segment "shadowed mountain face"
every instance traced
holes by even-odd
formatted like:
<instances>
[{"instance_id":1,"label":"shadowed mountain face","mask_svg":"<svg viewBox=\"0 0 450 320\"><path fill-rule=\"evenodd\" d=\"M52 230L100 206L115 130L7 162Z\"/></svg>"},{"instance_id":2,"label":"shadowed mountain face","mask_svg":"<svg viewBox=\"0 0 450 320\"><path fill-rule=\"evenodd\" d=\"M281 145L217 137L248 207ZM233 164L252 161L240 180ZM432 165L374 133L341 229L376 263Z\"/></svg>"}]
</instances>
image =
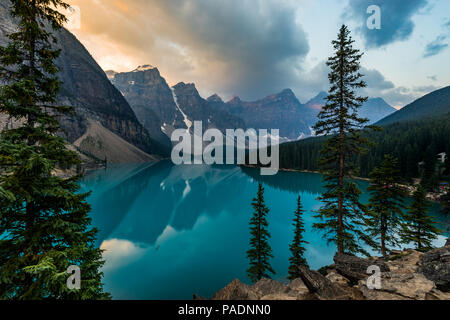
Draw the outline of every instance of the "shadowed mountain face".
<instances>
[{"instance_id":1,"label":"shadowed mountain face","mask_svg":"<svg viewBox=\"0 0 450 320\"><path fill-rule=\"evenodd\" d=\"M281 139L294 140L309 136L311 133L309 126L304 120L307 111L298 100L292 90L287 89L278 94L272 95L260 100L252 102L248 102L242 101L239 97L235 97L225 104L220 102L217 96L210 97L209 100L214 101L214 105L227 111L234 115L238 116L244 120L247 127L257 129L279 129Z\"/></svg>"},{"instance_id":2,"label":"shadowed mountain face","mask_svg":"<svg viewBox=\"0 0 450 320\"><path fill-rule=\"evenodd\" d=\"M204 128L216 128L224 132L226 129L245 128L245 123L241 118L231 114L227 111L211 107L210 102L202 98L193 84L178 83L174 88L176 97L179 105L184 111L189 118L196 121L201 120L203 123Z\"/></svg>"},{"instance_id":3,"label":"shadowed mountain face","mask_svg":"<svg viewBox=\"0 0 450 320\"><path fill-rule=\"evenodd\" d=\"M63 29L55 34L58 41L58 47L62 49L61 54L57 61L57 65L61 70L59 76L63 83L58 100L59 104L72 105L77 113L73 118L65 118L61 120L65 136L71 144L84 135L88 126L88 119L95 121L108 130L149 154L162 154L166 152L152 139L144 128L139 122L135 114L119 91L111 84L105 73L95 61L81 43L67 30ZM0 6L0 45L4 45L8 42L7 35L15 30L15 24L9 15L8 1L1 1Z\"/></svg>"},{"instance_id":4,"label":"shadowed mountain face","mask_svg":"<svg viewBox=\"0 0 450 320\"><path fill-rule=\"evenodd\" d=\"M450 86L438 90L430 93L408 105L391 115L376 123L383 126L399 122L419 120L426 118L441 116L450 114Z\"/></svg>"},{"instance_id":5,"label":"shadowed mountain face","mask_svg":"<svg viewBox=\"0 0 450 320\"><path fill-rule=\"evenodd\" d=\"M161 131L166 129L171 132L174 128L186 128L183 120L183 116L177 109L172 93L171 89L163 77L162 78L157 68L151 68L149 65L146 70L139 68L132 72L119 73L113 74L110 78L112 82L121 92L135 112L139 120L150 133L154 137L163 144L170 145L170 139Z\"/></svg>"},{"instance_id":6,"label":"shadowed mountain face","mask_svg":"<svg viewBox=\"0 0 450 320\"><path fill-rule=\"evenodd\" d=\"M369 119L369 124L373 124L396 111L397 110L385 102L382 98L371 98L360 108L358 113L359 117ZM305 106L308 110L306 121L312 126L317 122L317 116L321 109L326 103L326 99L328 94L325 92L320 92L318 95L305 104Z\"/></svg>"},{"instance_id":7,"label":"shadowed mountain face","mask_svg":"<svg viewBox=\"0 0 450 320\"><path fill-rule=\"evenodd\" d=\"M385 102L382 98L375 98L373 99L369 99L362 107L359 114L361 118L366 118L370 120L369 124L373 124L396 111L397 110Z\"/></svg>"},{"instance_id":8,"label":"shadowed mountain face","mask_svg":"<svg viewBox=\"0 0 450 320\"><path fill-rule=\"evenodd\" d=\"M108 77L115 86L120 90L131 106L139 119L152 136L165 145L170 145L169 138L174 130L191 128L194 121L202 121L204 130L214 128L221 130L241 128L266 129L280 129L280 141L298 140L312 135L311 127L317 122L317 115L326 101L327 93L323 92L303 106L299 101L291 89L286 89L281 92L253 102L242 101L238 96L225 103L221 97L215 94L205 100L199 94L194 84L186 84L181 82L171 88L161 75L158 69L149 65L144 65L131 72L119 73L108 71ZM371 99L361 108L360 115L370 119L372 124L396 110L379 97L378 99Z\"/></svg>"},{"instance_id":9,"label":"shadowed mountain face","mask_svg":"<svg viewBox=\"0 0 450 320\"><path fill-rule=\"evenodd\" d=\"M157 68L147 65L142 66L131 72L119 73L116 74L110 73L113 84L119 89L130 104L139 119L151 134L158 139L161 143L170 144L169 138L174 129L186 129L192 125L194 121L202 121L204 129L215 128L222 130L236 128L241 128L245 125L242 120L226 112L213 108L208 101L202 98L193 84L180 83L171 88L160 74Z\"/></svg>"}]
</instances>

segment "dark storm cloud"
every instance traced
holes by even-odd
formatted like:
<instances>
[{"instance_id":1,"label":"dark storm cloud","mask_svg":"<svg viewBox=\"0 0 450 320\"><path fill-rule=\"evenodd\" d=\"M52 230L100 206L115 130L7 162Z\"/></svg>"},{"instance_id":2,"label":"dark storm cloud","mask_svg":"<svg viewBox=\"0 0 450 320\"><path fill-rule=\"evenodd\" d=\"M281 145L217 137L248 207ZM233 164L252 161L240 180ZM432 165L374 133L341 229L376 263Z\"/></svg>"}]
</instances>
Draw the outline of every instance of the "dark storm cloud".
<instances>
[{"instance_id":1,"label":"dark storm cloud","mask_svg":"<svg viewBox=\"0 0 450 320\"><path fill-rule=\"evenodd\" d=\"M412 16L428 4L428 0L349 0L349 4L346 12L345 17L356 20L360 26L357 31L363 36L367 48L371 48L384 46L394 42L408 39L414 29L414 24L412 20ZM368 29L366 23L369 16L366 9L372 5L378 5L381 9L381 29Z\"/></svg>"},{"instance_id":2,"label":"dark storm cloud","mask_svg":"<svg viewBox=\"0 0 450 320\"><path fill-rule=\"evenodd\" d=\"M195 57L201 57L197 65L203 60L215 60L217 64L222 65L225 73L220 75L221 79L222 91L242 94L246 98L255 98L268 93L283 89L297 79L300 63L310 50L306 35L301 26L296 23L296 1L279 1L232 0L222 1L200 0L161 0L145 1L141 0L143 6L147 3L162 8L165 12L170 13L170 19L189 35L183 39L179 38L179 45L189 51ZM218 77L214 69L205 69L202 75L205 79Z\"/></svg>"},{"instance_id":3,"label":"dark storm cloud","mask_svg":"<svg viewBox=\"0 0 450 320\"><path fill-rule=\"evenodd\" d=\"M444 35L441 35L431 42L427 44L423 57L429 57L434 56L440 53L448 47L448 45L447 41L448 37Z\"/></svg>"}]
</instances>

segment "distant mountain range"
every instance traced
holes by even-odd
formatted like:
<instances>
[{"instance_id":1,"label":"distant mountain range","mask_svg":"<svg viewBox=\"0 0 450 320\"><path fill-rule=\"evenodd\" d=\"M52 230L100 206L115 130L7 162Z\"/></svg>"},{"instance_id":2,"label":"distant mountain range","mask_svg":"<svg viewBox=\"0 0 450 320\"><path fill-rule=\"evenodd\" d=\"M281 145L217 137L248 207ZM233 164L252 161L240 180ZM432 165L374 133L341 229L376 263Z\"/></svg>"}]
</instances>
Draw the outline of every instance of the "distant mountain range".
<instances>
[{"instance_id":1,"label":"distant mountain range","mask_svg":"<svg viewBox=\"0 0 450 320\"><path fill-rule=\"evenodd\" d=\"M385 155L389 154L398 159L401 176L406 179L419 177L419 163L424 160L424 153L433 152L437 155L450 154L450 140L448 136L450 132L450 86L449 86L430 93L375 123L384 130L378 131L367 131L363 133L374 145L368 154L355 158L359 171L358 176L367 177L373 169L383 161ZM293 142L285 143L280 146L280 168L289 169L315 171L319 170L319 162L320 152L327 137L320 136ZM322 93L308 103L311 110L320 110L321 101L326 94ZM380 107L384 104L377 99L371 99Z\"/></svg>"},{"instance_id":2,"label":"distant mountain range","mask_svg":"<svg viewBox=\"0 0 450 320\"><path fill-rule=\"evenodd\" d=\"M241 118L245 121L246 127L257 129L280 129L280 140L296 140L304 138L310 135L311 133L308 123L304 119L305 112L304 107L298 100L292 90L286 89L281 92L256 101L250 102L243 101L237 96L232 98L229 102L225 103L216 101L215 105L217 109L225 110L230 113ZM217 100L217 95L209 98L208 101Z\"/></svg>"},{"instance_id":3,"label":"distant mountain range","mask_svg":"<svg viewBox=\"0 0 450 320\"><path fill-rule=\"evenodd\" d=\"M297 140L311 136L313 132L311 128L317 121L317 114L325 103L326 93L322 92L306 104L302 104L297 98L291 89L286 89L279 93L254 101L244 101L237 96L226 102L216 93L205 100L199 94L194 84L186 84L181 82L171 88L155 66L145 65L139 67L132 71L119 73L112 71L106 71L107 76L120 91L127 100L141 122L153 138L166 145L170 145L169 139L173 131L180 128L186 129L192 126L193 121L203 121L204 129L215 128L221 130L237 128L272 129L279 129L281 142ZM373 123L396 111L381 98L369 100L361 109L362 116L368 118Z\"/></svg>"},{"instance_id":4,"label":"distant mountain range","mask_svg":"<svg viewBox=\"0 0 450 320\"><path fill-rule=\"evenodd\" d=\"M206 99L202 98L194 84L179 83L171 88L157 68L149 65L141 66L130 72L103 71L80 42L68 30L64 29L56 33L61 53L57 63L61 70L60 77L63 83L61 92L58 99L59 103L73 106L76 112L75 116L61 119L63 131L61 134L80 152L100 160L107 159L112 162L141 162L168 156L170 152L170 136L175 129L190 129L195 121L202 121L204 129L215 128L220 130L240 128L269 129L280 129L281 142L303 139L314 134L312 128L317 120L317 115L325 103L327 93L323 92L304 104L299 101L292 90L288 89L255 101L245 101L236 96L226 102L216 94ZM450 104L450 86L429 94L397 112L381 98L370 99L361 109L360 115L370 119L371 124L377 122L381 125L449 112ZM15 24L8 11L8 2L3 0L0 4L0 44L5 45L8 40L5 36L15 30ZM0 123L5 122L4 115L0 115Z\"/></svg>"},{"instance_id":5,"label":"distant mountain range","mask_svg":"<svg viewBox=\"0 0 450 320\"><path fill-rule=\"evenodd\" d=\"M216 108L211 103L200 96L194 84L186 84L182 82L170 88L166 81L160 74L158 69L148 65L139 67L131 72L117 73L108 71L111 81L121 92L127 100L141 122L154 138L166 145L170 145L170 136L175 129L190 129L195 121L202 121L204 129L215 128L222 130L229 128L242 128L246 125L240 118Z\"/></svg>"},{"instance_id":6,"label":"distant mountain range","mask_svg":"<svg viewBox=\"0 0 450 320\"><path fill-rule=\"evenodd\" d=\"M450 86L448 86L430 93L408 105L391 115L381 120L376 124L383 126L399 122L411 121L416 120L420 120L432 117L437 117L450 114Z\"/></svg>"},{"instance_id":7,"label":"distant mountain range","mask_svg":"<svg viewBox=\"0 0 450 320\"><path fill-rule=\"evenodd\" d=\"M384 99L380 98L370 98L359 110L359 117L364 118L370 119L368 124L373 124L382 119L396 112L397 110L388 104ZM326 103L326 99L328 95L326 92L320 92L318 95L305 104L306 108L308 109L307 118L309 122L313 124L317 121L317 116L321 109Z\"/></svg>"}]
</instances>

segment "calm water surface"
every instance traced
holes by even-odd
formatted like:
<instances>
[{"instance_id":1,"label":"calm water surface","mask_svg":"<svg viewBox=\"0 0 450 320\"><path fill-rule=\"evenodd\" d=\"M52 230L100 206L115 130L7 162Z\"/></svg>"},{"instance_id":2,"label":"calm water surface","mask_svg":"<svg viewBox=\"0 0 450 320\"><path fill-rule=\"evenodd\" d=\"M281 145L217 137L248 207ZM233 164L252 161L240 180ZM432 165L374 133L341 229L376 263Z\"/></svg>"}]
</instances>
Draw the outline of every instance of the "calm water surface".
<instances>
[{"instance_id":1,"label":"calm water surface","mask_svg":"<svg viewBox=\"0 0 450 320\"><path fill-rule=\"evenodd\" d=\"M308 243L306 257L311 267L315 269L332 263L335 247L327 245L321 234L311 228L314 220L312 212L318 209L320 204L316 199L322 190L321 176L316 174L284 172L272 177L261 177L257 169L243 169L232 166L174 166L167 161L154 164L124 165L93 172L86 176L81 184L83 191L93 191L88 201L92 206L93 225L99 229L98 244L105 252L104 280L105 288L116 299L191 299L194 293L208 297L236 278L249 283L246 273L248 266L246 255L249 239L248 223L252 213L251 201L256 194L258 182L262 182L266 190L265 199L270 211L268 218L274 257L272 264L277 274L274 278L281 281L285 280L287 273L290 243L292 239L292 220L296 205L296 197L300 193L305 211L306 239ZM446 217L440 214L438 205L433 205L432 212L447 232ZM437 247L446 243L443 235L436 242ZM367 182L358 182L364 190L367 186ZM367 194L363 194L363 200L367 202Z\"/></svg>"}]
</instances>

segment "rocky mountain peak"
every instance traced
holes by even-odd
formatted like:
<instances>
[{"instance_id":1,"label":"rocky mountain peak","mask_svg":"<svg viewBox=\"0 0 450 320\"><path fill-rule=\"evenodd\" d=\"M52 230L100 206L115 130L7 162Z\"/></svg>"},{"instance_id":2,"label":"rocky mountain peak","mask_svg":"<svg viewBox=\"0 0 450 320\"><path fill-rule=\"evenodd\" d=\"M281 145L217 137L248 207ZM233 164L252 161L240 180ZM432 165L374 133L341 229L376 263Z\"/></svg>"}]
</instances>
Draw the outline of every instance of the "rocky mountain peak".
<instances>
[{"instance_id":1,"label":"rocky mountain peak","mask_svg":"<svg viewBox=\"0 0 450 320\"><path fill-rule=\"evenodd\" d=\"M243 102L242 101L239 96L235 95L234 95L228 103L228 104L233 105L239 105Z\"/></svg>"},{"instance_id":2,"label":"rocky mountain peak","mask_svg":"<svg viewBox=\"0 0 450 320\"><path fill-rule=\"evenodd\" d=\"M144 72L150 70L157 69L154 66L150 65L147 64L147 65L138 66L135 70L131 71L134 72Z\"/></svg>"},{"instance_id":3,"label":"rocky mountain peak","mask_svg":"<svg viewBox=\"0 0 450 320\"><path fill-rule=\"evenodd\" d=\"M112 80L115 85L121 87L128 85L134 86L135 85L148 86L161 85L165 86L166 84L165 80L161 76L159 71L156 67L148 66L141 66L130 72L123 72L114 74L114 76Z\"/></svg>"},{"instance_id":4,"label":"rocky mountain peak","mask_svg":"<svg viewBox=\"0 0 450 320\"><path fill-rule=\"evenodd\" d=\"M214 94L208 98L207 99L208 102L217 103L223 103L223 101L221 97L217 94Z\"/></svg>"},{"instance_id":5,"label":"rocky mountain peak","mask_svg":"<svg viewBox=\"0 0 450 320\"><path fill-rule=\"evenodd\" d=\"M296 97L294 93L291 89L287 88L289 89L285 89L277 95L284 97L295 98L296 100Z\"/></svg>"},{"instance_id":6,"label":"rocky mountain peak","mask_svg":"<svg viewBox=\"0 0 450 320\"><path fill-rule=\"evenodd\" d=\"M199 93L198 92L194 83L187 83L181 82L172 87L175 89L175 90L177 94L186 95L196 96L200 97Z\"/></svg>"},{"instance_id":7,"label":"rocky mountain peak","mask_svg":"<svg viewBox=\"0 0 450 320\"><path fill-rule=\"evenodd\" d=\"M328 95L328 93L324 91L321 91L320 93L310 100L310 101L306 103L310 105L317 104L322 106L326 103L326 99Z\"/></svg>"},{"instance_id":8,"label":"rocky mountain peak","mask_svg":"<svg viewBox=\"0 0 450 320\"><path fill-rule=\"evenodd\" d=\"M311 132L309 128L303 120L303 113L301 109L302 106L291 89L286 89L279 93L268 96L263 99L251 102L242 101L239 97L235 96L230 101L225 104L225 108L231 113L240 117L246 122L246 126L250 128L276 128L280 130L280 136L286 140L295 140L299 137L309 136Z\"/></svg>"},{"instance_id":9,"label":"rocky mountain peak","mask_svg":"<svg viewBox=\"0 0 450 320\"><path fill-rule=\"evenodd\" d=\"M71 117L61 117L60 122L64 131L63 136L72 144L89 136L94 137L98 144L104 146L95 150L84 148L85 144L80 144L79 150L100 159L107 157L110 162L133 158L131 154L139 149L149 154L168 154L168 149L164 152L138 120L132 109L123 96L111 82L111 77L116 75L114 71L104 72L83 45L67 30L63 28L54 33L57 40L56 49L60 49L61 53L56 62L60 70L58 76L62 83L60 92L57 98L57 102L62 105L69 105L73 107L75 112ZM4 46L9 40L6 36L17 28L17 24L11 17L9 13L10 2L6 0L0 2L0 44ZM120 160L111 154L121 148L123 153L131 152L120 156ZM91 131L93 122L97 131L96 135ZM115 146L116 150L108 149L108 146Z\"/></svg>"},{"instance_id":10,"label":"rocky mountain peak","mask_svg":"<svg viewBox=\"0 0 450 320\"><path fill-rule=\"evenodd\" d=\"M263 104L280 103L281 108L282 106L286 107L292 105L299 105L301 104L294 93L291 89L286 89L280 92L280 93L269 96L263 99L262 102Z\"/></svg>"}]
</instances>

